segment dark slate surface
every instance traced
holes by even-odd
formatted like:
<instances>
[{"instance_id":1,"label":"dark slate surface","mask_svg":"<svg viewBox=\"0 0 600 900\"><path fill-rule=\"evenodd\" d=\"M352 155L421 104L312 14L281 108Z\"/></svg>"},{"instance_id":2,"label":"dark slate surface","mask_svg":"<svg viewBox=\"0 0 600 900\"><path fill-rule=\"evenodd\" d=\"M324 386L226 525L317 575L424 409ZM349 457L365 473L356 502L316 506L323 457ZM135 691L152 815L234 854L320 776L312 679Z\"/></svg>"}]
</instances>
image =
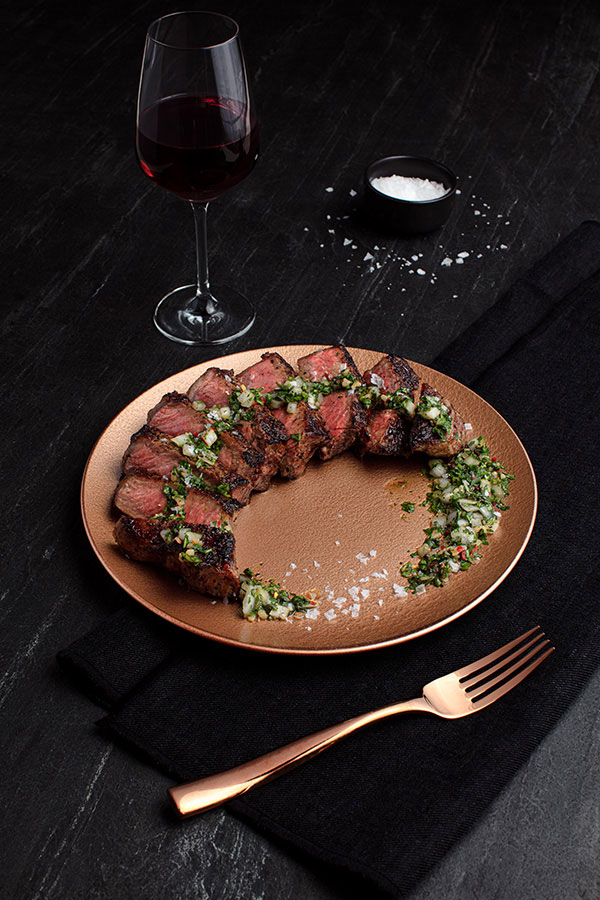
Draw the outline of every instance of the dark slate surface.
<instances>
[{"instance_id":1,"label":"dark slate surface","mask_svg":"<svg viewBox=\"0 0 600 900\"><path fill-rule=\"evenodd\" d=\"M78 490L85 459L102 428L138 393L169 374L212 357L212 352L180 347L159 336L151 322L152 306L169 289L189 279L193 266L192 222L184 204L149 184L137 168L132 149L135 98L145 27L165 6L108 2L87 7L14 1L3 57L4 149L2 156L3 216L4 512L0 652L1 755L4 774L0 895L9 898L266 898L330 900L360 896L355 888L261 836L220 810L179 826L164 816L165 778L107 741L93 729L95 709L57 673L53 654L125 601L88 548L79 517ZM579 221L600 216L597 170L600 17L595 4L341 3L287 6L260 1L210 5L239 19L262 126L263 157L251 177L210 209L212 275L240 283L259 308L257 325L226 351L290 342L335 341L388 350L427 362ZM415 893L414 900L489 898L596 898L600 895L597 750L600 685L594 681L488 814ZM442 159L458 173L461 192L451 221L437 234L411 240L376 231L359 217L362 168L373 158L392 153L414 153ZM464 264L440 265L467 250Z\"/></svg>"}]
</instances>

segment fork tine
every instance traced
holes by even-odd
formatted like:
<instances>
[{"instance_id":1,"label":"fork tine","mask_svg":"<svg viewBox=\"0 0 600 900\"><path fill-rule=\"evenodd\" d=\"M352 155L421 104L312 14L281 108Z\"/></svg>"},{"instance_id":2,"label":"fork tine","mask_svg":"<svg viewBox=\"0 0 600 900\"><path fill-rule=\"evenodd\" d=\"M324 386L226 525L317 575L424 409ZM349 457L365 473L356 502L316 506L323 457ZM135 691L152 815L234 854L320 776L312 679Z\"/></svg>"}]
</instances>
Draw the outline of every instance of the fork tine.
<instances>
[{"instance_id":1,"label":"fork tine","mask_svg":"<svg viewBox=\"0 0 600 900\"><path fill-rule=\"evenodd\" d=\"M537 632L530 641L520 646L507 656L503 656L496 664L485 668L478 668L472 676L460 678L461 686L466 690L472 690L481 681L488 678L510 664L528 650L537 644L537 651L543 648L544 644L540 643L545 636L545 632ZM530 655L533 655L535 648ZM546 639L545 644L549 643Z\"/></svg>"},{"instance_id":2,"label":"fork tine","mask_svg":"<svg viewBox=\"0 0 600 900\"><path fill-rule=\"evenodd\" d=\"M502 656L517 646L541 628L537 624L534 628L526 632L497 650L469 665L455 671L454 674L460 679L466 676L473 674L487 665L496 661Z\"/></svg>"},{"instance_id":3,"label":"fork tine","mask_svg":"<svg viewBox=\"0 0 600 900\"><path fill-rule=\"evenodd\" d=\"M471 698L472 705L478 710L483 708L497 700L521 682L533 671L554 651L555 647L550 647L542 656L538 657L524 669L515 674L512 678L490 693L478 698Z\"/></svg>"},{"instance_id":4,"label":"fork tine","mask_svg":"<svg viewBox=\"0 0 600 900\"><path fill-rule=\"evenodd\" d=\"M525 656L518 652L514 656L504 660L492 669L483 673L479 678L475 678L472 686L466 688L463 683L463 687L467 692L476 691L478 696L483 692L488 690L504 681L510 675L523 667L525 663L550 645L548 639L534 646ZM490 680L488 676L501 669L498 675ZM513 663L508 668L504 668L508 663Z\"/></svg>"}]
</instances>

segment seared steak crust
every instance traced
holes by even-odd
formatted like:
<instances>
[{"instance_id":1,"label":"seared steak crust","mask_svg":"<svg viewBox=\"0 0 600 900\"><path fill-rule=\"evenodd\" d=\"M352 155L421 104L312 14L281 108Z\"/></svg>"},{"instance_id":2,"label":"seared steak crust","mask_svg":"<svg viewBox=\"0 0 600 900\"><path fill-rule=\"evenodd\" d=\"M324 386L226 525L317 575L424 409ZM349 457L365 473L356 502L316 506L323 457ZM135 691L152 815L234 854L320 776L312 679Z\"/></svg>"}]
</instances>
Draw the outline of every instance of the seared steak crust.
<instances>
[{"instance_id":1,"label":"seared steak crust","mask_svg":"<svg viewBox=\"0 0 600 900\"><path fill-rule=\"evenodd\" d=\"M192 526L195 531L202 535L202 547L209 552L201 554L198 564L185 561L180 556L181 546L175 542L166 542L161 535L161 525L157 522L133 518L125 515L120 517L115 528L115 537L118 544L132 559L157 565L174 572L181 576L187 584L195 590L213 597L224 598L238 595L239 589L239 579L235 570L234 556L235 542L232 534L217 528L200 524Z\"/></svg>"},{"instance_id":2,"label":"seared steak crust","mask_svg":"<svg viewBox=\"0 0 600 900\"><path fill-rule=\"evenodd\" d=\"M355 395L347 391L341 390L325 396L319 410L321 416L329 433L329 439L319 450L320 459L327 460L342 453L352 445L367 427L368 415Z\"/></svg>"},{"instance_id":3,"label":"seared steak crust","mask_svg":"<svg viewBox=\"0 0 600 900\"><path fill-rule=\"evenodd\" d=\"M162 432L145 425L132 437L130 445L123 457L122 470L124 474L134 471L142 472L168 479L174 467L189 461L175 444ZM207 483L215 488L222 488L226 484L230 497L243 505L248 503L253 487L247 479L223 468L218 461L212 466L193 465L193 473L203 477Z\"/></svg>"},{"instance_id":4,"label":"seared steak crust","mask_svg":"<svg viewBox=\"0 0 600 900\"><path fill-rule=\"evenodd\" d=\"M245 417L236 424L236 429L250 444L264 455L264 461L260 463L254 490L267 490L273 476L277 473L281 459L285 451L285 444L288 438L285 428L274 418L270 412L258 403L254 404L243 412ZM200 399L207 407L228 405L233 391L243 392L246 386L234 377L233 370L224 370L211 366L190 388L187 395L192 401Z\"/></svg>"},{"instance_id":5,"label":"seared steak crust","mask_svg":"<svg viewBox=\"0 0 600 900\"><path fill-rule=\"evenodd\" d=\"M130 445L125 452L122 462L122 472L126 473L135 470L145 471L148 475L155 475L168 478L174 467L182 462L184 458L178 447L165 435L157 430L145 425L132 436Z\"/></svg>"},{"instance_id":6,"label":"seared steak crust","mask_svg":"<svg viewBox=\"0 0 600 900\"><path fill-rule=\"evenodd\" d=\"M225 370L214 367L210 367L193 383L187 391L187 395L191 401L202 401L208 408L226 405L235 387L233 370Z\"/></svg>"},{"instance_id":7,"label":"seared steak crust","mask_svg":"<svg viewBox=\"0 0 600 900\"><path fill-rule=\"evenodd\" d=\"M123 475L114 495L114 506L121 514L114 531L118 545L133 559L158 565L177 573L192 589L214 597L238 596L240 585L234 562L235 539L230 531L212 525L229 523L253 490L265 490L277 468L284 477L295 478L302 474L316 449L323 460L339 454L358 440L359 452L401 456L416 452L442 457L455 454L466 442L464 423L452 407L430 386L422 383L406 359L392 355L383 356L364 376L364 383L376 386L383 395L404 392L394 398L384 398L395 410L375 406L367 413L354 390L339 389L324 395L318 412L293 396L301 382L284 392L280 408L272 409L257 402L243 409L231 395L249 388L269 394L297 375L291 365L278 354L268 352L236 378L233 371L210 367L194 382L187 394L169 393L148 413L148 423L134 434L122 462ZM353 359L342 344L309 354L297 361L300 372L305 381L328 381L348 370L353 379L361 379ZM450 434L444 440L435 430L436 422L417 413L411 422L413 407L405 394L417 405L420 397L430 397L444 404L451 418ZM196 443L190 439L181 442L187 455L170 439L184 434L205 435L210 427L216 434L212 453L207 455L202 438ZM210 409L229 405L240 421L221 419L219 423ZM216 490L193 487L189 475L199 475ZM221 496L224 482L230 487L231 499ZM435 404L421 408L424 415L435 413ZM376 402L382 403L376 391L365 394Z\"/></svg>"},{"instance_id":8,"label":"seared steak crust","mask_svg":"<svg viewBox=\"0 0 600 900\"><path fill-rule=\"evenodd\" d=\"M285 429L288 436L279 467L280 474L287 478L297 478L304 472L312 455L328 438L328 433L319 414L302 401L298 403L296 413L290 413L284 408L272 410L272 414ZM273 391L288 379L295 377L295 371L279 354L267 352L263 354L260 361L242 372L237 379L247 386L266 392Z\"/></svg>"},{"instance_id":9,"label":"seared steak crust","mask_svg":"<svg viewBox=\"0 0 600 900\"><path fill-rule=\"evenodd\" d=\"M381 388L388 393L393 393L398 390L410 391L414 396L420 385L419 377L406 360L398 356L388 354L378 361L376 365L364 373L364 380L366 384L373 384Z\"/></svg>"},{"instance_id":10,"label":"seared steak crust","mask_svg":"<svg viewBox=\"0 0 600 900\"><path fill-rule=\"evenodd\" d=\"M366 429L361 436L359 443L359 452L361 456L368 452L381 455L405 456L409 451L409 442L410 422L395 410L380 409L371 411Z\"/></svg>"},{"instance_id":11,"label":"seared steak crust","mask_svg":"<svg viewBox=\"0 0 600 900\"><path fill-rule=\"evenodd\" d=\"M160 402L148 413L148 425L171 436L189 433L197 435L214 425L206 414L195 409L188 396L173 392L164 396ZM223 445L219 452L218 462L224 470L247 479L253 486L260 476L260 467L264 461L264 454L259 450L254 448L238 430L234 429L230 431L223 431L218 435Z\"/></svg>"},{"instance_id":12,"label":"seared steak crust","mask_svg":"<svg viewBox=\"0 0 600 900\"><path fill-rule=\"evenodd\" d=\"M279 353L267 352L261 355L261 360L241 372L238 376L238 380L248 387L262 390L268 392L274 390L278 385L282 384L289 378L294 376L294 369Z\"/></svg>"},{"instance_id":13,"label":"seared steak crust","mask_svg":"<svg viewBox=\"0 0 600 900\"><path fill-rule=\"evenodd\" d=\"M448 408L452 422L448 438L443 438L434 431L435 423L425 419L417 414L414 419L409 437L410 452L423 452L430 456L437 457L451 457L460 451L467 441L464 422L449 403L433 387L423 382L421 390L421 397L430 396L439 400Z\"/></svg>"},{"instance_id":14,"label":"seared steak crust","mask_svg":"<svg viewBox=\"0 0 600 900\"><path fill-rule=\"evenodd\" d=\"M313 352L297 360L298 373L307 381L322 381L339 375L342 371L347 370L355 377L360 378L360 374L351 355L345 346L337 345Z\"/></svg>"},{"instance_id":15,"label":"seared steak crust","mask_svg":"<svg viewBox=\"0 0 600 900\"><path fill-rule=\"evenodd\" d=\"M114 498L114 504L120 512L133 518L149 519L166 511L167 499L164 490L167 483L164 479L133 471L124 476L118 484ZM196 488L187 488L184 504L185 521L208 524L214 521L221 522L230 522L241 506L236 501L217 496L207 491Z\"/></svg>"}]
</instances>

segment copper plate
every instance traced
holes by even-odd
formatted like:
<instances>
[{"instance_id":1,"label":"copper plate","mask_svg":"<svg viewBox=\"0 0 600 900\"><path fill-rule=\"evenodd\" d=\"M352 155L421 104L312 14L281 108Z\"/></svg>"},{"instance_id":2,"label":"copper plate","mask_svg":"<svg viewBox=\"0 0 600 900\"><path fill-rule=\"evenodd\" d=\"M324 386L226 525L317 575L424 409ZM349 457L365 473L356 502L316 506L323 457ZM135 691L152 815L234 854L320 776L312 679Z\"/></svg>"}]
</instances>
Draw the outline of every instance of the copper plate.
<instances>
[{"instance_id":1,"label":"copper plate","mask_svg":"<svg viewBox=\"0 0 600 900\"><path fill-rule=\"evenodd\" d=\"M428 588L425 594L398 599L392 584L402 584L398 569L423 541L423 530L428 524L428 511L419 504L426 494L427 480L421 473L422 461L374 457L359 460L351 451L325 463L313 461L298 481L275 483L265 494L255 494L249 506L241 510L235 525L238 569L249 566L297 592L318 591L320 615L316 620L250 623L241 618L237 604L211 600L181 586L173 575L125 558L112 539L115 519L111 504L122 456L132 434L145 422L148 410L169 390L184 391L211 364L240 371L259 359L264 349L233 354L189 368L157 384L131 402L106 428L92 451L83 476L81 503L85 527L95 553L116 582L138 602L176 625L210 639L267 652L306 654L355 652L403 642L433 630L462 615L489 595L515 566L531 535L538 504L535 475L523 445L505 420L479 396L455 380L415 362L414 369L451 401L473 427L472 436L484 435L492 451L514 476L509 507L478 564L452 578L444 588ZM292 345L272 348L293 364L299 357L316 350L318 346ZM380 352L349 348L361 372L382 356ZM352 586L364 591L357 611L347 590ZM406 499L416 504L414 513L405 514L399 506ZM346 598L338 607L326 596L333 590L333 599ZM329 620L324 614L331 609L337 614Z\"/></svg>"}]
</instances>

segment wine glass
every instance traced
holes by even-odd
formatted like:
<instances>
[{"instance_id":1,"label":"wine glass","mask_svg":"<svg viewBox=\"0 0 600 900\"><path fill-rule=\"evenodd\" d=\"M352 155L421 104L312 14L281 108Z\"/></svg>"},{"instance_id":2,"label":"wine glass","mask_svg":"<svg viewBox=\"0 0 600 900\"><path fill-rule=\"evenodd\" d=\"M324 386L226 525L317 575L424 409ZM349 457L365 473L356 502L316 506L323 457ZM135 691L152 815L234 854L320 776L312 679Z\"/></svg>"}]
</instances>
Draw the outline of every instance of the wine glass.
<instances>
[{"instance_id":1,"label":"wine glass","mask_svg":"<svg viewBox=\"0 0 600 900\"><path fill-rule=\"evenodd\" d=\"M244 334L256 319L254 309L244 296L231 288L222 286L213 290L209 283L207 241L207 211L209 202L244 179L252 169L258 157L258 129L249 91L237 23L227 16L210 11L175 12L155 20L148 29L141 71L137 111L136 151L141 168L152 181L190 203L194 214L196 245L196 284L179 287L167 294L157 305L154 315L155 326L168 338L186 344L220 344Z\"/></svg>"}]
</instances>

